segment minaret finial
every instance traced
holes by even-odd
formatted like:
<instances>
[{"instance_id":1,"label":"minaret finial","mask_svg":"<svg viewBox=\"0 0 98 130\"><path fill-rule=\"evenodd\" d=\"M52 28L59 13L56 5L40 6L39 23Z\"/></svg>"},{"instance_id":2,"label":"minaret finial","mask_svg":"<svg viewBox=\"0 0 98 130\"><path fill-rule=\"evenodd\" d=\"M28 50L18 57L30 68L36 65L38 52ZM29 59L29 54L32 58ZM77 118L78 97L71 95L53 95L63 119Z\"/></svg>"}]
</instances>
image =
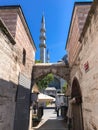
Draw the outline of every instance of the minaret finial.
<instances>
[{"instance_id":1,"label":"minaret finial","mask_svg":"<svg viewBox=\"0 0 98 130\"><path fill-rule=\"evenodd\" d=\"M43 11L42 20L43 25L45 25L45 20L44 13Z\"/></svg>"}]
</instances>

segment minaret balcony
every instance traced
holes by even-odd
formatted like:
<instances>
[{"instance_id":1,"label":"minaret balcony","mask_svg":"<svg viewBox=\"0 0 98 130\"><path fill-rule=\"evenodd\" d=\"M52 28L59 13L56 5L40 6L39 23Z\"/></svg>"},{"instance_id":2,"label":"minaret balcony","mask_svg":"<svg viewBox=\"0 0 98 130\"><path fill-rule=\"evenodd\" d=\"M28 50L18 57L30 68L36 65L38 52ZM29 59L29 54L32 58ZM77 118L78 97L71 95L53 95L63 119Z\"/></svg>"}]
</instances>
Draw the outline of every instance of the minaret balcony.
<instances>
[{"instance_id":1,"label":"minaret balcony","mask_svg":"<svg viewBox=\"0 0 98 130\"><path fill-rule=\"evenodd\" d=\"M45 35L41 35L40 38L40 40L46 40L46 36Z\"/></svg>"},{"instance_id":2,"label":"minaret balcony","mask_svg":"<svg viewBox=\"0 0 98 130\"><path fill-rule=\"evenodd\" d=\"M42 47L46 48L46 44L42 43L39 44L40 49Z\"/></svg>"},{"instance_id":3,"label":"minaret balcony","mask_svg":"<svg viewBox=\"0 0 98 130\"><path fill-rule=\"evenodd\" d=\"M41 32L46 32L46 29L45 28L41 28L40 31Z\"/></svg>"}]
</instances>

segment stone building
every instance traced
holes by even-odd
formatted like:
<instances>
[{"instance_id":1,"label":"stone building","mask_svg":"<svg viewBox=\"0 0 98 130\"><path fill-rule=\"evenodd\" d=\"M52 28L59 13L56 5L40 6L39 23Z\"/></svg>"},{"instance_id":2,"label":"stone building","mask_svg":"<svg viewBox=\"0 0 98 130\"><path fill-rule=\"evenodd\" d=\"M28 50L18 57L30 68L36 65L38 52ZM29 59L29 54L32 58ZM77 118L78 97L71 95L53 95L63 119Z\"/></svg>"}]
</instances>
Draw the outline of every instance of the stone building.
<instances>
[{"instance_id":1,"label":"stone building","mask_svg":"<svg viewBox=\"0 0 98 130\"><path fill-rule=\"evenodd\" d=\"M72 105L72 110L73 116L72 121L73 119L73 130L78 130L76 129L83 130L97 130L98 128L98 88L98 63L98 44L97 46L98 40L98 21L97 23L98 15L98 1L96 0L92 3L92 4L85 23L82 29L81 33L78 34L79 26L76 28L75 24L77 19L77 15L76 11L77 7L77 3L75 6L72 19L71 26L70 31L69 29L69 34L66 47L68 51L69 57L69 61L71 68L71 97L82 97L82 102L81 100L79 104L75 103ZM83 3L79 3L81 7L83 4L83 11L85 6L87 8L86 2L85 5ZM75 52L75 55L73 55L76 58L70 59L72 58L72 53L74 54ZM75 14L76 16L76 21L74 18ZM79 25L79 23L78 21L76 25ZM77 40L75 41L74 41L76 38L77 36ZM73 50L72 48L73 45ZM77 114L76 112L77 110Z\"/></svg>"},{"instance_id":2,"label":"stone building","mask_svg":"<svg viewBox=\"0 0 98 130\"><path fill-rule=\"evenodd\" d=\"M35 61L35 54L36 48L34 42L32 38L27 24L24 15L20 6L3 6L1 7L0 8L0 18L3 20L0 20L0 130L4 130L2 129L9 130L28 130L29 122L30 98L31 84L31 80L32 68Z\"/></svg>"}]
</instances>

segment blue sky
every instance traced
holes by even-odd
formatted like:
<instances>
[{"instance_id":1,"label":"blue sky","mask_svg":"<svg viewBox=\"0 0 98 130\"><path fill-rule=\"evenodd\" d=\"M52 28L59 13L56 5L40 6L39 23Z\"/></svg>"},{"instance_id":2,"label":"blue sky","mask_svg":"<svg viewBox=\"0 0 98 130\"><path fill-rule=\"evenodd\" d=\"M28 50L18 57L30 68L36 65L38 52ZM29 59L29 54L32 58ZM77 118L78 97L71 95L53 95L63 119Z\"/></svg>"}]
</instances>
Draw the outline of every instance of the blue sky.
<instances>
[{"instance_id":1,"label":"blue sky","mask_svg":"<svg viewBox=\"0 0 98 130\"><path fill-rule=\"evenodd\" d=\"M0 6L5 5L21 5L22 9L29 27L31 33L34 41L37 48L36 55L36 59L39 59L39 52L40 54L39 45L40 41L39 40L40 30L41 24L41 20L43 12L44 12L46 24L46 37L47 37L46 41L47 47L49 50L50 58L50 62L56 62L60 60L66 53L65 47L66 43L67 35L68 35L68 31L70 23L70 21L72 13L74 3L76 0L4 0L0 0ZM92 1L90 0L77 0L77 1L81 2L79 1Z\"/></svg>"}]
</instances>

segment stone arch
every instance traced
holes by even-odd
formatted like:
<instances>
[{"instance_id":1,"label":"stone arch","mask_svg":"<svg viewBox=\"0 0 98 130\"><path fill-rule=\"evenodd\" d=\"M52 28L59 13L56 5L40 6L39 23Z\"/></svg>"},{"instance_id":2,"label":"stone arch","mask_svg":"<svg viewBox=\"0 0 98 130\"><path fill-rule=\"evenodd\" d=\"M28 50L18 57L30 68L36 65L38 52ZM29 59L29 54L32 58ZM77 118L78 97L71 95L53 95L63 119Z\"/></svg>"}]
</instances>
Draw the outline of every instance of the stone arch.
<instances>
[{"instance_id":1,"label":"stone arch","mask_svg":"<svg viewBox=\"0 0 98 130\"><path fill-rule=\"evenodd\" d=\"M36 64L33 66L32 77L34 79L31 79L35 81L41 79L42 78L48 74L51 73L60 77L64 79L69 83L70 81L70 70L69 66L64 63L59 64L61 63L54 64L46 63L48 64L40 63L41 64Z\"/></svg>"},{"instance_id":2,"label":"stone arch","mask_svg":"<svg viewBox=\"0 0 98 130\"><path fill-rule=\"evenodd\" d=\"M83 122L82 107L82 95L80 85L78 80L75 76L72 83L71 94L71 98L74 98L75 96L76 102L77 103L72 104L72 113L73 117L72 118L72 122L73 130L83 130L84 129L83 126Z\"/></svg>"}]
</instances>

